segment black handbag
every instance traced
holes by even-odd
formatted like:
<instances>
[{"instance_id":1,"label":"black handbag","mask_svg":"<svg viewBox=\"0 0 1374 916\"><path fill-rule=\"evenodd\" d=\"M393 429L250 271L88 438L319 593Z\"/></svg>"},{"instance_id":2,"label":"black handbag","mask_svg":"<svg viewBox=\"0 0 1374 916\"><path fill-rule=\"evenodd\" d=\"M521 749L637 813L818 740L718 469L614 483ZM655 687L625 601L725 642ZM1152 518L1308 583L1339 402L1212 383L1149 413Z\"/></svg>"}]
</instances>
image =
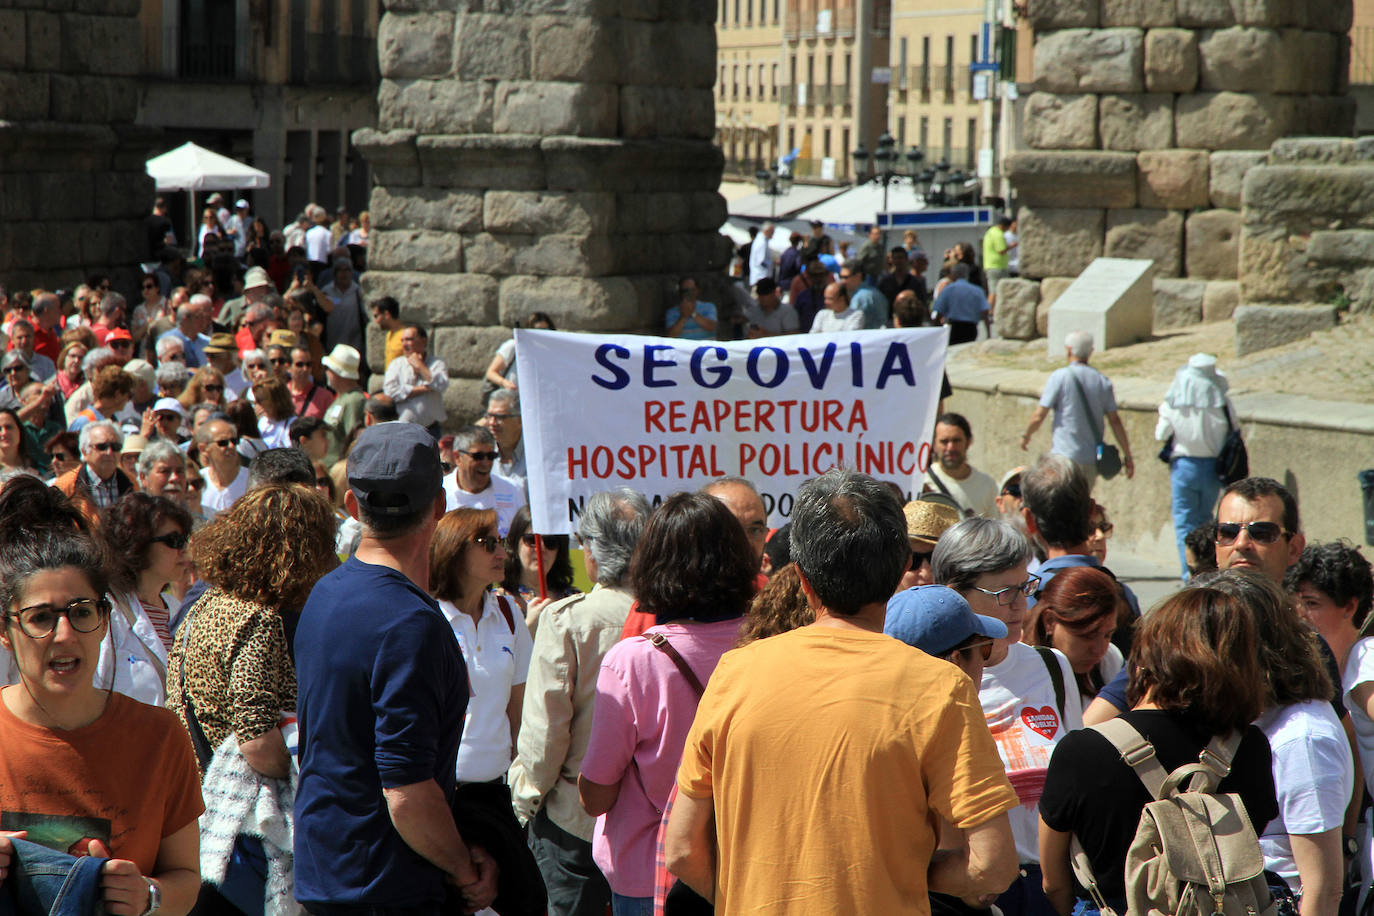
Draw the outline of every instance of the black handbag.
<instances>
[{"instance_id":1,"label":"black handbag","mask_svg":"<svg viewBox=\"0 0 1374 916\"><path fill-rule=\"evenodd\" d=\"M1223 406L1228 428L1227 434L1216 459L1216 476L1221 483L1228 486L1249 476L1248 451L1239 428L1231 423L1230 410Z\"/></svg>"},{"instance_id":2,"label":"black handbag","mask_svg":"<svg viewBox=\"0 0 1374 916\"><path fill-rule=\"evenodd\" d=\"M1174 436L1172 433L1163 444L1160 449L1157 455L1158 459L1167 465L1171 463L1173 448L1174 450Z\"/></svg>"}]
</instances>

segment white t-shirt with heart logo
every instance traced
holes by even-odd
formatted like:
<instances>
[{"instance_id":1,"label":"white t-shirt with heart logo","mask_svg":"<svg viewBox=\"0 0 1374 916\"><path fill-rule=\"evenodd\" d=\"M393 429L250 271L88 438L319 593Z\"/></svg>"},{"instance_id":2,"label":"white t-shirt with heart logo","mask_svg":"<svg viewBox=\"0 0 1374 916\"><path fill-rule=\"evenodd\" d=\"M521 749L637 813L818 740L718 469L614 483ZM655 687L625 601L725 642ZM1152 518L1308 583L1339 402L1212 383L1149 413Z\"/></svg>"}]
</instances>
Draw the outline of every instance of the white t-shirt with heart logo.
<instances>
[{"instance_id":1,"label":"white t-shirt with heart logo","mask_svg":"<svg viewBox=\"0 0 1374 916\"><path fill-rule=\"evenodd\" d=\"M1053 682L1048 667L1036 649L1021 642L1011 645L1007 658L997 665L985 667L980 689L980 702L1009 778L1022 804L1009 814L1020 863L1038 863L1038 804L1051 754L1056 744L1069 731L1082 728L1082 703L1071 668L1066 658L1056 650L1051 650L1061 669L1064 685L1063 711L1058 708Z\"/></svg>"}]
</instances>

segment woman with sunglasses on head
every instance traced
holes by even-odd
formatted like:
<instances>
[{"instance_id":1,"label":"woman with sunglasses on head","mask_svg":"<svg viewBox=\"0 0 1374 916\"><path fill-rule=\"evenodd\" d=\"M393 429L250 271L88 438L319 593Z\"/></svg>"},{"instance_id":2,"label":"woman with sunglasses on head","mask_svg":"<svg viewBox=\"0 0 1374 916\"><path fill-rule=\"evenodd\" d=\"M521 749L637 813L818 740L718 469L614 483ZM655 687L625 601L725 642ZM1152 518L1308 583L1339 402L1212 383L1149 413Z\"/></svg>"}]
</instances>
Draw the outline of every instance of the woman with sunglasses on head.
<instances>
[{"instance_id":1,"label":"woman with sunglasses on head","mask_svg":"<svg viewBox=\"0 0 1374 916\"><path fill-rule=\"evenodd\" d=\"M1029 597L1039 587L1039 579L1026 573L1032 550L1028 538L1007 521L971 517L944 531L931 558L934 581L961 594L976 614L996 618L1007 626L1008 635L995 641L982 675L979 698L1002 759L1022 805L1009 813L1022 874L995 903L1006 916L1053 913L1041 887L1036 809L1053 749L1071 730L1082 728L1082 703L1070 662L1054 648L1036 648L1021 642Z\"/></svg>"},{"instance_id":2,"label":"woman with sunglasses on head","mask_svg":"<svg viewBox=\"0 0 1374 916\"><path fill-rule=\"evenodd\" d=\"M100 891L105 911L116 916L138 916L155 911L162 916L185 916L195 902L199 885L198 817L203 810L192 749L171 713L94 684L93 678L111 620L102 550L86 533L83 519L64 497L32 478L16 478L0 494L0 643L15 671L14 682L0 690L0 808L6 812L6 830L27 831L29 839L62 853L110 858L101 868ZM0 863L10 865L11 840L0 836Z\"/></svg>"},{"instance_id":3,"label":"woman with sunglasses on head","mask_svg":"<svg viewBox=\"0 0 1374 916\"><path fill-rule=\"evenodd\" d=\"M574 574L570 558L570 544L568 535L547 535L542 538L542 554L536 555L536 536L532 529L529 508L523 505L513 517L506 541L507 556L502 585L507 592L517 597L524 607L525 619L532 635L536 632L540 614L549 603L579 593L573 585ZM540 574L541 564L544 578L541 585Z\"/></svg>"},{"instance_id":4,"label":"woman with sunglasses on head","mask_svg":"<svg viewBox=\"0 0 1374 916\"><path fill-rule=\"evenodd\" d=\"M149 704L164 706L166 669L174 621L178 618L181 605L168 586L182 581L190 567L188 544L193 520L184 507L168 498L133 492L103 512L99 531L109 557L113 611L109 635L112 645L107 669L106 657L102 655L99 672L114 689Z\"/></svg>"},{"instance_id":5,"label":"woman with sunglasses on head","mask_svg":"<svg viewBox=\"0 0 1374 916\"><path fill-rule=\"evenodd\" d=\"M1124 668L1124 658L1120 649L1111 643L1111 638L1121 623L1132 619L1118 583L1104 571L1091 567L1070 567L1061 571L1045 586L1036 604L1029 609L1023 623L1023 641L1029 645L1053 647L1067 658L1074 673L1075 682L1085 708L1095 698L1102 687Z\"/></svg>"}]
</instances>

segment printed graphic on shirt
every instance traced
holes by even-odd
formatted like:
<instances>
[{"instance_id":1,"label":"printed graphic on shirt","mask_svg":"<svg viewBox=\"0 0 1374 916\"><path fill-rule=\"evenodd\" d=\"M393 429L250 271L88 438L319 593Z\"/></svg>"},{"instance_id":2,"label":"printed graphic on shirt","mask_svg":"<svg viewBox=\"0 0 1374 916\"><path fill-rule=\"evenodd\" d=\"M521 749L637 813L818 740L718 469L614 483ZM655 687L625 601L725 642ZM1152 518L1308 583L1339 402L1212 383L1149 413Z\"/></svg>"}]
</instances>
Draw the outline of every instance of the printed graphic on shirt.
<instances>
[{"instance_id":1,"label":"printed graphic on shirt","mask_svg":"<svg viewBox=\"0 0 1374 916\"><path fill-rule=\"evenodd\" d=\"M48 848L74 856L88 855L90 841L97 840L109 847L111 840L112 821L102 818L29 812L6 811L0 811L0 831L6 832L23 830L28 832L27 840Z\"/></svg>"},{"instance_id":2,"label":"printed graphic on shirt","mask_svg":"<svg viewBox=\"0 0 1374 916\"><path fill-rule=\"evenodd\" d=\"M1027 707L1021 711L1020 716L1026 726L1046 739L1052 740L1059 728L1060 723L1058 715L1052 706L1043 706L1039 708Z\"/></svg>"}]
</instances>

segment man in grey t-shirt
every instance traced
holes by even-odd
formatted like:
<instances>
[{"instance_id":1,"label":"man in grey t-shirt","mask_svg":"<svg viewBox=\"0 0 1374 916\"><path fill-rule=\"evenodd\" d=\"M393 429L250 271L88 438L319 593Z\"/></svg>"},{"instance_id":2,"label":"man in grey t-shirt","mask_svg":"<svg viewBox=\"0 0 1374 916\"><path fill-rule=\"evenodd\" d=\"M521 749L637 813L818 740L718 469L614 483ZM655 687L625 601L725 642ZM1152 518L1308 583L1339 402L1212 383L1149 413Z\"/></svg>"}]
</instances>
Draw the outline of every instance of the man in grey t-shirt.
<instances>
[{"instance_id":1,"label":"man in grey t-shirt","mask_svg":"<svg viewBox=\"0 0 1374 916\"><path fill-rule=\"evenodd\" d=\"M1128 437L1118 412L1112 384L1103 374L1088 364L1093 348L1093 335L1084 331L1073 331L1065 337L1068 365L1052 373L1021 440L1021 449L1027 449L1031 439L1050 411L1054 411L1051 453L1068 457L1082 468L1092 483L1096 477L1096 450L1099 442L1098 433L1104 430L1103 418L1110 424L1121 451L1126 477L1132 478L1135 470Z\"/></svg>"}]
</instances>

